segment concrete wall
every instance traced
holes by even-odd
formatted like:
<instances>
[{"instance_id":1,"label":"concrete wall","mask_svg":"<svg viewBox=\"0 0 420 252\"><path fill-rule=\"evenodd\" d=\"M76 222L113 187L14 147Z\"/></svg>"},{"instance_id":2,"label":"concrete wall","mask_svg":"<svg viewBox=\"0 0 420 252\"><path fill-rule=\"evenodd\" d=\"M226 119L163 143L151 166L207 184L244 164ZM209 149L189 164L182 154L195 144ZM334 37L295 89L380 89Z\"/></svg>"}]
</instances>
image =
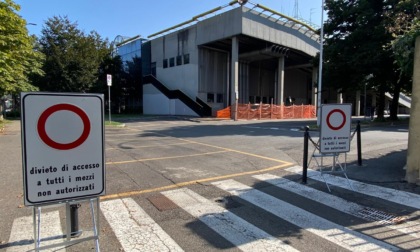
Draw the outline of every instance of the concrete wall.
<instances>
[{"instance_id":1,"label":"concrete wall","mask_svg":"<svg viewBox=\"0 0 420 252\"><path fill-rule=\"evenodd\" d=\"M285 26L279 22L274 22L274 20L265 17L257 12L248 9L243 7L242 9L243 13L242 24L242 33L253 37L268 41L291 48L299 50L306 53L311 56L315 56L319 50L320 44L299 31L295 28Z\"/></svg>"},{"instance_id":2,"label":"concrete wall","mask_svg":"<svg viewBox=\"0 0 420 252\"><path fill-rule=\"evenodd\" d=\"M196 28L194 26L187 29L181 30L158 38L151 41L151 48L152 52L151 61L156 63L156 77L167 87L172 90L178 89L182 91L193 99L197 96L198 90L198 50L196 44ZM176 57L186 55L184 54L189 54L189 58L190 62L188 64L176 65ZM169 59L174 58L175 62L175 66L171 67L169 65ZM163 60L168 59L168 67L163 69Z\"/></svg>"},{"instance_id":3,"label":"concrete wall","mask_svg":"<svg viewBox=\"0 0 420 252\"><path fill-rule=\"evenodd\" d=\"M308 104L308 96L310 96L308 88L308 84L311 80L311 75L302 71L298 69L289 69L285 71L285 79L284 94L284 98L290 96L295 99L295 105Z\"/></svg>"},{"instance_id":4,"label":"concrete wall","mask_svg":"<svg viewBox=\"0 0 420 252\"><path fill-rule=\"evenodd\" d=\"M285 25L272 19L268 18L264 15L245 7L241 7L204 20L197 24L197 44L200 45L222 39L226 39L239 34L242 34L257 38L288 47L299 50L311 56L315 56L319 50L320 44L306 35L296 29L297 27L292 28Z\"/></svg>"},{"instance_id":5,"label":"concrete wall","mask_svg":"<svg viewBox=\"0 0 420 252\"><path fill-rule=\"evenodd\" d=\"M241 34L242 30L242 8L237 8L230 11L226 12L216 16L206 19L197 23L197 44L199 45L223 39L229 38L233 36Z\"/></svg>"},{"instance_id":6,"label":"concrete wall","mask_svg":"<svg viewBox=\"0 0 420 252\"><path fill-rule=\"evenodd\" d=\"M143 113L150 115L179 115L194 116L198 116L197 114L184 104L184 103L177 99L169 99L151 84L143 85Z\"/></svg>"}]
</instances>

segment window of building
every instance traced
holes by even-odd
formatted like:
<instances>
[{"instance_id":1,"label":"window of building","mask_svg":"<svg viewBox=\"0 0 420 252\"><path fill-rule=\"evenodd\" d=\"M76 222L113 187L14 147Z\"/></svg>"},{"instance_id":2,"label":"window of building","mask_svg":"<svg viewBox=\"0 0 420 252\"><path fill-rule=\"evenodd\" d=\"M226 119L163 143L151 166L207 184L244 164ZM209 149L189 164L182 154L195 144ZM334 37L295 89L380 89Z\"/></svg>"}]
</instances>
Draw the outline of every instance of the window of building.
<instances>
[{"instance_id":1,"label":"window of building","mask_svg":"<svg viewBox=\"0 0 420 252\"><path fill-rule=\"evenodd\" d=\"M266 97L262 97L262 103L267 104L268 102L268 98Z\"/></svg>"},{"instance_id":2,"label":"window of building","mask_svg":"<svg viewBox=\"0 0 420 252\"><path fill-rule=\"evenodd\" d=\"M182 56L180 55L176 57L176 64L177 66L182 65Z\"/></svg>"},{"instance_id":3,"label":"window of building","mask_svg":"<svg viewBox=\"0 0 420 252\"><path fill-rule=\"evenodd\" d=\"M223 94L219 93L217 95L217 103L223 103L224 102L223 99Z\"/></svg>"},{"instance_id":4,"label":"window of building","mask_svg":"<svg viewBox=\"0 0 420 252\"><path fill-rule=\"evenodd\" d=\"M173 57L169 59L169 67L174 67L175 63L175 58Z\"/></svg>"},{"instance_id":5,"label":"window of building","mask_svg":"<svg viewBox=\"0 0 420 252\"><path fill-rule=\"evenodd\" d=\"M212 103L214 103L214 94L212 93L207 93L207 102Z\"/></svg>"},{"instance_id":6,"label":"window of building","mask_svg":"<svg viewBox=\"0 0 420 252\"><path fill-rule=\"evenodd\" d=\"M163 62L163 68L167 68L168 66L168 59L164 59Z\"/></svg>"},{"instance_id":7,"label":"window of building","mask_svg":"<svg viewBox=\"0 0 420 252\"><path fill-rule=\"evenodd\" d=\"M184 60L184 64L189 64L190 62L190 55L188 54L184 54L183 56Z\"/></svg>"}]
</instances>

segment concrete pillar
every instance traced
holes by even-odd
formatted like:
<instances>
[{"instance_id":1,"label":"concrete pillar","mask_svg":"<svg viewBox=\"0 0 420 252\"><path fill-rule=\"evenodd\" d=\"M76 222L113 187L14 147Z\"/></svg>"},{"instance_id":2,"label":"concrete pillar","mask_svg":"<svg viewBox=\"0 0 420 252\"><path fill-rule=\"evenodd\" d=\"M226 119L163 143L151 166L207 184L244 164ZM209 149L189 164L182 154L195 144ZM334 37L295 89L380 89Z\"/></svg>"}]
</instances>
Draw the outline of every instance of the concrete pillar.
<instances>
[{"instance_id":1,"label":"concrete pillar","mask_svg":"<svg viewBox=\"0 0 420 252\"><path fill-rule=\"evenodd\" d=\"M317 100L318 96L317 93L318 87L317 89L318 72L318 68L316 67L314 67L312 71L312 81L311 86L312 84L312 89L311 100L312 100L311 104L315 106L317 106Z\"/></svg>"},{"instance_id":2,"label":"concrete pillar","mask_svg":"<svg viewBox=\"0 0 420 252\"><path fill-rule=\"evenodd\" d=\"M278 59L278 68L277 75L278 73L277 80L277 101L276 101L278 105L283 105L284 97L284 71L285 63L285 59L283 56Z\"/></svg>"},{"instance_id":3,"label":"concrete pillar","mask_svg":"<svg viewBox=\"0 0 420 252\"><path fill-rule=\"evenodd\" d=\"M239 42L236 36L232 38L231 59L231 103L231 118L237 120L237 118L236 107L239 94L238 92L239 66Z\"/></svg>"},{"instance_id":4,"label":"concrete pillar","mask_svg":"<svg viewBox=\"0 0 420 252\"><path fill-rule=\"evenodd\" d=\"M414 65L413 76L412 93L412 97L410 113L409 131L408 144L407 159L406 170L406 178L407 182L411 183L415 183L420 186L420 124L420 56L420 36L418 36L416 40L415 48Z\"/></svg>"},{"instance_id":5,"label":"concrete pillar","mask_svg":"<svg viewBox=\"0 0 420 252\"><path fill-rule=\"evenodd\" d=\"M361 111L361 92L358 90L356 93L356 97L355 110L355 114L356 116L360 116L361 112L360 109Z\"/></svg>"}]
</instances>

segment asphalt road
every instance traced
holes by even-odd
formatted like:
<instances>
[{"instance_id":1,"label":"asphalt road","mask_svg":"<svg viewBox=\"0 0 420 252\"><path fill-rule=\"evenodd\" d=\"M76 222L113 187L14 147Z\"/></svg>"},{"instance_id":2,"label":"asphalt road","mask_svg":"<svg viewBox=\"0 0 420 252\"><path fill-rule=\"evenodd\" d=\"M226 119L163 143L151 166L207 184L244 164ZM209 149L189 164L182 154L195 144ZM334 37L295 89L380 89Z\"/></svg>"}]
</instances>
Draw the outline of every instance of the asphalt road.
<instances>
[{"instance_id":1,"label":"asphalt road","mask_svg":"<svg viewBox=\"0 0 420 252\"><path fill-rule=\"evenodd\" d=\"M415 242L404 236L394 239L388 238L395 234L383 235L375 223L365 223L302 197L287 193L285 189L277 190L265 182L260 182L253 176L268 173L299 183L302 177L286 169L303 163L303 126L316 124L315 120L269 121L235 121L204 120L191 118L158 117L124 121L126 127L106 127L106 195L101 197L101 202L110 202L101 206L100 220L100 246L102 251L136 250L125 244L142 243L140 238L122 239L118 234L118 222L111 224L113 215L107 215L107 210L118 213L125 210L110 204L121 200L127 208L131 203L120 199L131 199L146 212L185 251L238 251L246 243L228 239L213 229L203 220L183 208L169 200L160 193L187 188L241 217L272 235L301 251L326 250L342 250L340 246L331 241L327 242L305 228L280 220L267 210L262 211L238 196L215 185L218 181L234 180L258 189L325 218L333 220L340 225L354 229L403 249L420 249L420 242ZM354 139L347 157L349 178L375 185L420 194L417 186L404 183L404 164L408 135L407 125L364 126L362 131L363 167L356 165L357 155ZM15 219L32 214L32 208L23 206L23 193L20 132L19 121L7 126L5 133L0 135L0 172L2 193L0 197L0 250L21 251L21 244L31 243L32 237L22 238L14 243L10 240ZM402 207L396 203L389 204L346 189L334 188L332 194L389 213L413 217L418 215L416 207ZM87 230L92 227L88 203L83 203L79 211L80 229ZM58 225L65 231L65 212L63 207L42 209L46 214L58 211L59 217ZM94 243L90 241L68 247L66 251L94 251ZM321 192L328 192L324 182L310 180L309 185ZM316 141L318 133L311 130L310 135ZM150 251L161 250L157 247L150 247ZM122 237L131 237L123 232ZM314 148L310 144L310 154ZM44 220L49 224L47 215ZM91 232L85 231L84 236Z\"/></svg>"}]
</instances>

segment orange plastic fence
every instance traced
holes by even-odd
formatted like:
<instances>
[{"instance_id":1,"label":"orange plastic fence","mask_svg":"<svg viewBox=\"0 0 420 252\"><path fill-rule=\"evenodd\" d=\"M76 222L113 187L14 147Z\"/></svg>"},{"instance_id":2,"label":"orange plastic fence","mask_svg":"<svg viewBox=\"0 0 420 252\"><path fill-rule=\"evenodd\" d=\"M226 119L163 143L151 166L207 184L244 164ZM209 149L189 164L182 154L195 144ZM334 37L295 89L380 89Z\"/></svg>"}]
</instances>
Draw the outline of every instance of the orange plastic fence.
<instances>
[{"instance_id":1,"label":"orange plastic fence","mask_svg":"<svg viewBox=\"0 0 420 252\"><path fill-rule=\"evenodd\" d=\"M316 107L312 105L293 105L289 106L269 104L237 104L237 113L238 119L252 120L269 119L289 119L312 118L316 118ZM231 118L231 106L227 107L227 108L217 111L217 118Z\"/></svg>"}]
</instances>

